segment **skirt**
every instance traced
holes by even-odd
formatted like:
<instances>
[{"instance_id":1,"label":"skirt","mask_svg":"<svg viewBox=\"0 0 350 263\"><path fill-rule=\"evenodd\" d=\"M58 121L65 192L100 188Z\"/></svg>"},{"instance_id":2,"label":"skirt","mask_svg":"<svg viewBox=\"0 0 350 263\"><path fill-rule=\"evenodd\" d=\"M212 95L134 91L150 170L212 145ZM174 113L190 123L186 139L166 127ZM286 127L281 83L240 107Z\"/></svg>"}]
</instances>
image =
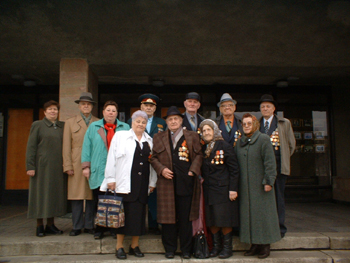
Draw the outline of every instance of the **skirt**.
<instances>
[{"instance_id":1,"label":"skirt","mask_svg":"<svg viewBox=\"0 0 350 263\"><path fill-rule=\"evenodd\" d=\"M239 217L238 213L237 204L234 203L238 201L231 201L229 202L212 205L205 205L206 224L209 228L211 226L222 227L237 227L239 224Z\"/></svg>"},{"instance_id":2,"label":"skirt","mask_svg":"<svg viewBox=\"0 0 350 263\"><path fill-rule=\"evenodd\" d=\"M146 213L146 204L140 203L138 199L134 202L123 202L125 215L125 226L120 228L116 229L116 233L119 234L127 235L132 236L138 236L145 235L146 231L145 221Z\"/></svg>"}]
</instances>

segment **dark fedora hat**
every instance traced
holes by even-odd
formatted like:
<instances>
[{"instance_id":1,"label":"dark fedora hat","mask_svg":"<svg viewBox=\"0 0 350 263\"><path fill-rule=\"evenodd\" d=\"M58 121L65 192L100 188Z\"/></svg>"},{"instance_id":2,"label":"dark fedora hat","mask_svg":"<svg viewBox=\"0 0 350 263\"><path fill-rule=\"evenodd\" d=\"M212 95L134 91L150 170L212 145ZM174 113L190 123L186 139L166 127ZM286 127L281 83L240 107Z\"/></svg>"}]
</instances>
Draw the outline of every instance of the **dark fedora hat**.
<instances>
[{"instance_id":1,"label":"dark fedora hat","mask_svg":"<svg viewBox=\"0 0 350 263\"><path fill-rule=\"evenodd\" d=\"M95 103L97 102L93 101L92 94L89 92L82 92L79 99L74 101L76 102L75 103L79 104L79 102L83 101L92 103L93 104L97 104Z\"/></svg>"},{"instance_id":2,"label":"dark fedora hat","mask_svg":"<svg viewBox=\"0 0 350 263\"><path fill-rule=\"evenodd\" d=\"M158 102L159 104L159 97L153 94L145 94L141 95L138 99L141 104L150 104L157 105Z\"/></svg>"},{"instance_id":3,"label":"dark fedora hat","mask_svg":"<svg viewBox=\"0 0 350 263\"><path fill-rule=\"evenodd\" d=\"M163 117L165 119L170 116L175 115L177 115L181 117L181 118L185 118L184 117L181 113L176 106L173 106L169 107L169 108L167 112L167 115Z\"/></svg>"},{"instance_id":4,"label":"dark fedora hat","mask_svg":"<svg viewBox=\"0 0 350 263\"><path fill-rule=\"evenodd\" d=\"M190 92L186 94L185 99L185 100L190 99L194 99L199 101L200 103L200 95L198 93L194 92Z\"/></svg>"},{"instance_id":5,"label":"dark fedora hat","mask_svg":"<svg viewBox=\"0 0 350 263\"><path fill-rule=\"evenodd\" d=\"M274 104L275 107L277 107L277 103L274 99L272 95L268 94L264 94L264 96L263 94L260 100L260 104L263 102L269 102L273 104Z\"/></svg>"}]
</instances>

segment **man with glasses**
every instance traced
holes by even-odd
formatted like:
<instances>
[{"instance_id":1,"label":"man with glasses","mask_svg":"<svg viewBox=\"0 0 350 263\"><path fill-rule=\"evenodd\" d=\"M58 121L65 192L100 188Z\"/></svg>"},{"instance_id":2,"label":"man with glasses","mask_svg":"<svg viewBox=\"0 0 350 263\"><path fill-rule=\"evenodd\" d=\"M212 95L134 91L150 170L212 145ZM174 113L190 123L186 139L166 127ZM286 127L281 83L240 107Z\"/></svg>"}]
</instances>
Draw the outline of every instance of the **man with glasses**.
<instances>
[{"instance_id":1,"label":"man with glasses","mask_svg":"<svg viewBox=\"0 0 350 263\"><path fill-rule=\"evenodd\" d=\"M223 135L224 140L234 147L236 146L236 141L240 138L243 131L241 123L241 119L237 116L234 113L236 109L236 104L237 104L236 100L232 99L231 95L227 93L224 93L221 98L219 103L217 105L220 110L220 116L216 120L217 125L222 132L222 137Z\"/></svg>"},{"instance_id":2,"label":"man with glasses","mask_svg":"<svg viewBox=\"0 0 350 263\"><path fill-rule=\"evenodd\" d=\"M284 193L287 176L290 175L290 158L294 151L296 143L292 127L290 122L287 118L282 118L275 116L276 102L272 96L268 94L264 94L260 100L260 109L262 116L260 120L260 132L269 135L273 147L275 155L277 167L277 177L275 183L275 191L277 207L281 236L283 238L288 230L284 224L285 218L285 206Z\"/></svg>"}]
</instances>

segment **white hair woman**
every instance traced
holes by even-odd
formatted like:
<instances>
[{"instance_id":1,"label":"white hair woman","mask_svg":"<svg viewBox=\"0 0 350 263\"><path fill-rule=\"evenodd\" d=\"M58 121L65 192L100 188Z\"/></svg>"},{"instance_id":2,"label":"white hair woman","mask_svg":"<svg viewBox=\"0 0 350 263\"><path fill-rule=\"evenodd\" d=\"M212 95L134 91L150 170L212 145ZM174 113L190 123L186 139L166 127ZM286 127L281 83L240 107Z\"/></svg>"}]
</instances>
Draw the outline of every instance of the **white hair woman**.
<instances>
[{"instance_id":1,"label":"white hair woman","mask_svg":"<svg viewBox=\"0 0 350 263\"><path fill-rule=\"evenodd\" d=\"M210 228L213 235L213 248L210 253L210 257L218 257L224 259L232 256L232 228L238 226L239 221L237 197L238 186L239 168L237 158L232 146L222 138L221 132L216 123L210 119L206 119L200 123L201 136L204 141L203 149L204 157L202 164L203 189L205 201L206 223Z\"/></svg>"},{"instance_id":2,"label":"white hair woman","mask_svg":"<svg viewBox=\"0 0 350 263\"><path fill-rule=\"evenodd\" d=\"M153 145L152 139L145 131L148 119L147 113L139 110L132 115L132 128L128 131L121 131L116 133L113 138L109 150L105 172L105 178L101 186L101 191L106 191L107 188L116 192L118 196L123 197L125 216L125 226L117 229L116 257L119 259L126 259L127 257L123 247L123 241L126 234L132 236L132 241L129 250L129 255L134 255L139 258L144 256L139 247L139 236L145 234L146 230L145 224L146 206L149 193L153 192L156 185L157 177L155 172L148 161L151 154Z\"/></svg>"}]
</instances>

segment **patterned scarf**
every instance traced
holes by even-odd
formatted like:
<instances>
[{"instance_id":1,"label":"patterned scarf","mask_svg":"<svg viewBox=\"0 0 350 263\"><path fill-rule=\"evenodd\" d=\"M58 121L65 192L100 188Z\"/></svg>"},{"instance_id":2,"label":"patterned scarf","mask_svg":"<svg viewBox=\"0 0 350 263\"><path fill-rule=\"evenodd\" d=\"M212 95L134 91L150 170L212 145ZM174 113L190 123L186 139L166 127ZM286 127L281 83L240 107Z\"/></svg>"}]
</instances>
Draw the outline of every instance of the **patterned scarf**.
<instances>
[{"instance_id":1,"label":"patterned scarf","mask_svg":"<svg viewBox=\"0 0 350 263\"><path fill-rule=\"evenodd\" d=\"M213 120L209 119L206 119L202 121L199 128L200 128L201 133L202 135L202 130L205 124L211 127L214 131L214 135L212 140L208 142L203 139L203 135L202 138L207 145L207 147L205 151L205 158L207 158L211 155L210 154L214 147L215 143L215 141L222 140L224 140L221 134L221 130L219 129L217 125Z\"/></svg>"}]
</instances>

